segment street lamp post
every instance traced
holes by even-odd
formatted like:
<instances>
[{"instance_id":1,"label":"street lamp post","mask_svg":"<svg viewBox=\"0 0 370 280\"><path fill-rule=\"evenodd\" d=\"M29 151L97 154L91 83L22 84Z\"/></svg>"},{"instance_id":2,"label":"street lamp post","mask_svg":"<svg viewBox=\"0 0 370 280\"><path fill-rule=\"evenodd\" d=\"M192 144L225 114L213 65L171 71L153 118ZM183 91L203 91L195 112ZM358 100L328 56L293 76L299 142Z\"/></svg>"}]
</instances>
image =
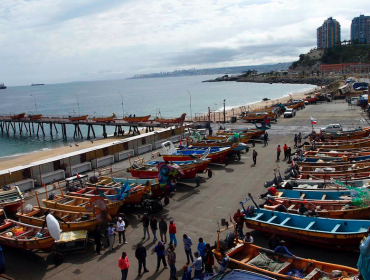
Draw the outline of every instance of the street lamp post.
<instances>
[{"instance_id":1,"label":"street lamp post","mask_svg":"<svg viewBox=\"0 0 370 280\"><path fill-rule=\"evenodd\" d=\"M37 106L36 97L35 96L31 94L32 98L33 96L35 101L36 112L37 114L38 109L37 111Z\"/></svg>"},{"instance_id":2,"label":"street lamp post","mask_svg":"<svg viewBox=\"0 0 370 280\"><path fill-rule=\"evenodd\" d=\"M75 95L77 99L78 110L78 114L80 117L80 112L79 103L79 99L77 94L73 94Z\"/></svg>"},{"instance_id":3,"label":"street lamp post","mask_svg":"<svg viewBox=\"0 0 370 280\"><path fill-rule=\"evenodd\" d=\"M123 101L123 97L121 93L118 93L121 97L122 113L122 120L124 117L124 112Z\"/></svg>"},{"instance_id":4,"label":"street lamp post","mask_svg":"<svg viewBox=\"0 0 370 280\"><path fill-rule=\"evenodd\" d=\"M192 120L192 108L191 95L190 91L186 91L189 93L190 99L190 108L191 122Z\"/></svg>"},{"instance_id":5,"label":"street lamp post","mask_svg":"<svg viewBox=\"0 0 370 280\"><path fill-rule=\"evenodd\" d=\"M224 109L223 113L224 117L224 123L226 123L226 116L225 105L226 99L223 100Z\"/></svg>"}]
</instances>

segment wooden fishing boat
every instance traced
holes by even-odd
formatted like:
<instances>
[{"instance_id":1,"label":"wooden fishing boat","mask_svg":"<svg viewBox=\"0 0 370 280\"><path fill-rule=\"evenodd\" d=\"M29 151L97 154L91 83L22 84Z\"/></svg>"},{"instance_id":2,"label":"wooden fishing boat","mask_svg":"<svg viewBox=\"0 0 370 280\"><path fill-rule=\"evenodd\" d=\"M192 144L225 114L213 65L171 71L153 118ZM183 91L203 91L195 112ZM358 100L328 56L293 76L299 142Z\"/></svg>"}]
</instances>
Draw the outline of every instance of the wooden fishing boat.
<instances>
[{"instance_id":1,"label":"wooden fishing boat","mask_svg":"<svg viewBox=\"0 0 370 280\"><path fill-rule=\"evenodd\" d=\"M205 136L207 137L203 140L210 141L227 142L230 136L226 135L221 135L221 134L217 136ZM248 143L250 139L250 135L247 136L241 135L240 139L239 137L239 142L244 143ZM231 145L230 143L229 146Z\"/></svg>"},{"instance_id":2,"label":"wooden fishing boat","mask_svg":"<svg viewBox=\"0 0 370 280\"><path fill-rule=\"evenodd\" d=\"M342 175L348 173L354 174L359 173L370 172L370 167L369 163L354 163L356 164L348 165L333 165L329 167L321 166L323 167L311 166L301 166L299 167L301 175L302 174L306 174L319 175L323 174L338 175Z\"/></svg>"},{"instance_id":3,"label":"wooden fishing boat","mask_svg":"<svg viewBox=\"0 0 370 280\"><path fill-rule=\"evenodd\" d=\"M305 157L300 161L295 161L296 164L300 166L318 166L316 167L326 166L331 167L337 165L341 165L345 166L346 165L348 166L356 164L370 164L370 155L368 156L354 157L350 157L350 158L346 156L342 157L313 157L315 158L309 157Z\"/></svg>"},{"instance_id":4,"label":"wooden fishing boat","mask_svg":"<svg viewBox=\"0 0 370 280\"><path fill-rule=\"evenodd\" d=\"M349 204L343 203L344 202L338 203L324 202L320 200L316 201L306 201L302 202L298 200L276 199L271 202L275 205L270 206L268 205L264 205L264 208L271 211L276 211L276 207L280 204L284 205L287 209L289 213L299 214L298 209L303 204L308 210L311 215L313 210L318 216L327 218L336 219L368 219L370 216L370 206L364 207L360 207Z\"/></svg>"},{"instance_id":5,"label":"wooden fishing boat","mask_svg":"<svg viewBox=\"0 0 370 280\"><path fill-rule=\"evenodd\" d=\"M41 232L42 228L40 227L23 223L8 219L4 220L4 225L0 229L0 244L6 246L14 247L20 249L31 250L36 249L34 250L50 251L52 246L55 241L50 235L47 228L45 228L41 236L36 236Z\"/></svg>"},{"instance_id":6,"label":"wooden fishing boat","mask_svg":"<svg viewBox=\"0 0 370 280\"><path fill-rule=\"evenodd\" d=\"M359 274L358 270L353 268L309 259L305 259L297 257L292 257L287 255L283 255L267 249L256 246L252 244L245 243L236 239L232 247L224 252L230 259L228 267L232 269L241 269L262 274L277 280L301 280L301 278L285 275L290 271L294 269L303 269L305 275L304 279L309 280L318 280L322 273L323 273L334 278L332 274L334 270L340 270L344 276L354 276ZM218 237L217 247L213 251L214 255L220 264L222 260L219 238ZM275 269L267 270L267 264L264 266L258 265L268 260Z\"/></svg>"},{"instance_id":7,"label":"wooden fishing boat","mask_svg":"<svg viewBox=\"0 0 370 280\"><path fill-rule=\"evenodd\" d=\"M297 176L297 180L305 179L310 180L312 179L317 180L337 180L343 182L351 181L364 180L369 180L370 178L370 172L352 173L346 173L336 174L331 172L325 173L321 173L318 172L314 173L301 173L303 174Z\"/></svg>"},{"instance_id":8,"label":"wooden fishing boat","mask_svg":"<svg viewBox=\"0 0 370 280\"><path fill-rule=\"evenodd\" d=\"M175 162L171 162L178 165L184 173L181 177L183 179L194 179L197 175L197 173L204 172L208 165L212 161L209 159L204 160L183 161ZM131 166L128 170L133 177L140 178L158 178L159 171L157 167L160 162L156 161L150 161L148 162L144 162L140 165L136 164Z\"/></svg>"},{"instance_id":9,"label":"wooden fishing boat","mask_svg":"<svg viewBox=\"0 0 370 280\"><path fill-rule=\"evenodd\" d=\"M248 228L270 234L274 233L285 238L290 238L299 241L317 245L329 245L342 247L351 246L357 247L360 242L367 232L370 225L370 220L364 220L331 219L318 217L311 217L307 216L281 212L277 212L264 209L256 208L253 214L251 213L245 216L245 223Z\"/></svg>"},{"instance_id":10,"label":"wooden fishing boat","mask_svg":"<svg viewBox=\"0 0 370 280\"><path fill-rule=\"evenodd\" d=\"M317 143L314 144L315 149L319 148L319 149L323 148L328 149L350 149L366 147L370 147L370 140L365 139L367 140L362 140L358 142L347 142L335 144L327 143L323 144ZM312 145L304 145L304 150L312 150Z\"/></svg>"},{"instance_id":11,"label":"wooden fishing boat","mask_svg":"<svg viewBox=\"0 0 370 280\"><path fill-rule=\"evenodd\" d=\"M59 218L65 222L58 221L61 229L63 232L79 230L87 230L91 233L93 231L98 222L92 213L67 211L34 206L31 212L27 213L23 213L19 212L16 214L19 220L24 223L36 226L42 227L46 219L45 212L48 212L55 217Z\"/></svg>"},{"instance_id":12,"label":"wooden fishing boat","mask_svg":"<svg viewBox=\"0 0 370 280\"><path fill-rule=\"evenodd\" d=\"M185 121L186 113L184 113L180 116L182 117L169 119L159 118L155 118L155 121L160 123L167 124L173 123L176 124L181 124Z\"/></svg>"},{"instance_id":13,"label":"wooden fishing boat","mask_svg":"<svg viewBox=\"0 0 370 280\"><path fill-rule=\"evenodd\" d=\"M15 115L9 117L12 119L20 119L24 118L26 113L22 113Z\"/></svg>"},{"instance_id":14,"label":"wooden fishing boat","mask_svg":"<svg viewBox=\"0 0 370 280\"><path fill-rule=\"evenodd\" d=\"M242 119L248 122L252 122L269 121L273 121L277 122L277 114L272 112L263 112L259 113L249 113Z\"/></svg>"},{"instance_id":15,"label":"wooden fishing boat","mask_svg":"<svg viewBox=\"0 0 370 280\"><path fill-rule=\"evenodd\" d=\"M123 118L123 120L130 123L147 122L151 116L152 115L146 115L148 116L128 117Z\"/></svg>"},{"instance_id":16,"label":"wooden fishing boat","mask_svg":"<svg viewBox=\"0 0 370 280\"><path fill-rule=\"evenodd\" d=\"M303 201L319 200L324 201L335 203L342 202L349 203L351 202L350 191L348 190L327 189L323 190L293 190L277 189L277 192L275 196L272 196L276 199L293 199Z\"/></svg>"},{"instance_id":17,"label":"wooden fishing boat","mask_svg":"<svg viewBox=\"0 0 370 280\"><path fill-rule=\"evenodd\" d=\"M105 122L107 123L114 122L114 120L116 117L114 114L113 116L100 118L93 118L92 121L97 122Z\"/></svg>"},{"instance_id":18,"label":"wooden fishing boat","mask_svg":"<svg viewBox=\"0 0 370 280\"><path fill-rule=\"evenodd\" d=\"M327 133L323 134L325 139L329 139L334 138L335 142L337 140L342 140L361 139L369 136L370 132L370 127L365 127L360 130L346 131L339 132L335 134L333 134Z\"/></svg>"},{"instance_id":19,"label":"wooden fishing boat","mask_svg":"<svg viewBox=\"0 0 370 280\"><path fill-rule=\"evenodd\" d=\"M40 120L42 118L42 114L33 114L35 115L30 114L29 116L28 114L28 118L31 120Z\"/></svg>"},{"instance_id":20,"label":"wooden fishing boat","mask_svg":"<svg viewBox=\"0 0 370 280\"><path fill-rule=\"evenodd\" d=\"M66 195L61 191L61 195L55 195L54 199L50 200L47 198L42 200L43 204L48 208L70 211L75 212L87 212L86 205L90 203L90 198L82 197L78 197ZM111 202L105 199L107 211L108 214L113 217L117 215L119 208L124 204L124 200L117 201L115 202ZM48 197L47 192L45 197Z\"/></svg>"},{"instance_id":21,"label":"wooden fishing boat","mask_svg":"<svg viewBox=\"0 0 370 280\"><path fill-rule=\"evenodd\" d=\"M370 156L370 151L363 151L359 152L355 151L351 152L345 151L325 151L324 149L320 149L316 151L305 151L303 154L303 158L323 158L321 159L330 158L341 158L346 157L349 159L355 157Z\"/></svg>"},{"instance_id":22,"label":"wooden fishing boat","mask_svg":"<svg viewBox=\"0 0 370 280\"><path fill-rule=\"evenodd\" d=\"M253 138L258 138L262 136L265 132L264 130L249 130L251 131L243 132L242 131L242 136L248 138L252 139ZM235 134L237 132L225 131L218 131L216 134L219 136L223 135L227 136L231 136Z\"/></svg>"},{"instance_id":23,"label":"wooden fishing boat","mask_svg":"<svg viewBox=\"0 0 370 280\"><path fill-rule=\"evenodd\" d=\"M83 121L87 119L88 115L82 115L84 116L69 117L68 120L71 121Z\"/></svg>"},{"instance_id":24,"label":"wooden fishing boat","mask_svg":"<svg viewBox=\"0 0 370 280\"><path fill-rule=\"evenodd\" d=\"M174 150L167 151L167 149L162 149L162 154L161 152L162 158L166 161L170 162L181 161L190 161L203 156L207 153L207 150L203 149L186 149L178 150L174 149ZM211 159L211 162L221 162L225 161L226 157L231 150L231 147L223 147L219 148L208 148L209 152L206 156L206 158ZM166 144L168 142L166 142L162 144L162 148L165 143Z\"/></svg>"},{"instance_id":25,"label":"wooden fishing boat","mask_svg":"<svg viewBox=\"0 0 370 280\"><path fill-rule=\"evenodd\" d=\"M289 108L296 109L294 110L299 110L299 109L304 107L304 101L302 101L297 103L291 104L286 104L285 106Z\"/></svg>"},{"instance_id":26,"label":"wooden fishing boat","mask_svg":"<svg viewBox=\"0 0 370 280\"><path fill-rule=\"evenodd\" d=\"M330 189L343 190L347 190L346 188L340 185L333 181L329 180L330 181L324 180L307 180L303 179L299 180L289 179L291 180L287 180L280 182L276 187L275 183L273 186L278 189L282 189L305 190L323 190ZM358 180L349 180L344 184L353 187L364 187L368 188L369 186L370 178L367 180L362 179ZM343 183L345 181L338 181Z\"/></svg>"},{"instance_id":27,"label":"wooden fishing boat","mask_svg":"<svg viewBox=\"0 0 370 280\"><path fill-rule=\"evenodd\" d=\"M23 203L24 196L17 186L7 187L3 186L0 190L0 207L1 207L6 211L10 213L15 213L17 210Z\"/></svg>"}]
</instances>

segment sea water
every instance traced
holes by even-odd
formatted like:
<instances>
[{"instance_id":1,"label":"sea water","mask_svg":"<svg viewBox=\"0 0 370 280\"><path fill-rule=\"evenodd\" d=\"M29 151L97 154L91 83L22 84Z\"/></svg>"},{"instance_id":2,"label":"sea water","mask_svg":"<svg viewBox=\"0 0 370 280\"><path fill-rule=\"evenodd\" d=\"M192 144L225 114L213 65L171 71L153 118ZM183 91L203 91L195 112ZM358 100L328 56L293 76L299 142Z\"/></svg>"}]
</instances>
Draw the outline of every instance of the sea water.
<instances>
[{"instance_id":1,"label":"sea water","mask_svg":"<svg viewBox=\"0 0 370 280\"><path fill-rule=\"evenodd\" d=\"M202 81L212 79L217 76L192 76L186 77L139 79L130 79L84 82L76 82L38 86L25 86L9 87L4 90L0 90L0 114L16 114L24 112L28 114L59 115L70 116L87 114L90 118L104 115L111 116L114 112L119 119L123 114L147 115L154 117L159 111L162 117L178 117L183 113L194 116L201 113L206 113L209 106L212 111L223 110L223 100L225 100L226 109L260 101L264 98L272 99L315 88L313 85L249 83L227 82L202 83ZM12 133L0 135L0 157L10 157L71 144L78 140L73 139L74 125L67 125L68 140L61 139L61 128L57 125L59 132L51 138L48 124L45 128L46 137L29 136L26 132L20 135L17 126L17 134ZM96 126L95 131L98 137L102 137L102 129ZM81 130L86 138L87 128L82 125ZM107 128L108 134L113 134L114 128Z\"/></svg>"}]
</instances>

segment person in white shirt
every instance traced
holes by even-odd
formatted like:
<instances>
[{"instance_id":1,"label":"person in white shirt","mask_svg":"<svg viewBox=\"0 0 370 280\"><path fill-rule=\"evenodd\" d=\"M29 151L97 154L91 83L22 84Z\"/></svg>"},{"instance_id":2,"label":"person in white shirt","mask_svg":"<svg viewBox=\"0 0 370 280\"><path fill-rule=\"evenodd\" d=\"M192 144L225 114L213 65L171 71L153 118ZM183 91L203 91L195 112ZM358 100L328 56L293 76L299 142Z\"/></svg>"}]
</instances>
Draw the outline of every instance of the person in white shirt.
<instances>
[{"instance_id":1,"label":"person in white shirt","mask_svg":"<svg viewBox=\"0 0 370 280\"><path fill-rule=\"evenodd\" d=\"M186 265L188 265L190 264L190 258L193 263L194 261L192 254L191 247L193 245L192 240L190 237L185 234L183 236L184 249L187 257L187 261Z\"/></svg>"},{"instance_id":2,"label":"person in white shirt","mask_svg":"<svg viewBox=\"0 0 370 280\"><path fill-rule=\"evenodd\" d=\"M244 239L244 242L249 244L253 244L254 240L250 233L251 232L247 232Z\"/></svg>"},{"instance_id":3,"label":"person in white shirt","mask_svg":"<svg viewBox=\"0 0 370 280\"><path fill-rule=\"evenodd\" d=\"M198 275L202 274L202 262L203 264L202 260L201 256L200 256L198 251L197 250L194 254L194 255L196 259L193 263L191 267L194 268L194 277Z\"/></svg>"},{"instance_id":4,"label":"person in white shirt","mask_svg":"<svg viewBox=\"0 0 370 280\"><path fill-rule=\"evenodd\" d=\"M125 224L122 218L120 217L119 216L117 223L117 229L119 237L119 245L122 245L121 241L121 237L122 235L122 240L123 244L127 244L125 237Z\"/></svg>"}]
</instances>

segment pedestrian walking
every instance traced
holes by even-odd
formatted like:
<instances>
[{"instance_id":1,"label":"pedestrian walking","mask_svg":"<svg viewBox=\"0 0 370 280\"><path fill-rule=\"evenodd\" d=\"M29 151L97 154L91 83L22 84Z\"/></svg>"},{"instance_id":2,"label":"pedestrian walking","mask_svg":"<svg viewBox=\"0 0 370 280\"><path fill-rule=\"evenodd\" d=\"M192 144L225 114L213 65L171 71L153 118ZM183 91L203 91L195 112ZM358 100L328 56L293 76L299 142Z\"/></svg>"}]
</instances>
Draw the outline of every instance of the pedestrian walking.
<instances>
[{"instance_id":1,"label":"pedestrian walking","mask_svg":"<svg viewBox=\"0 0 370 280\"><path fill-rule=\"evenodd\" d=\"M117 223L117 230L119 238L119 245L126 244L127 244L125 236L125 224L122 218L120 217L119 216ZM121 235L122 237L122 244L121 241Z\"/></svg>"},{"instance_id":2,"label":"pedestrian walking","mask_svg":"<svg viewBox=\"0 0 370 280\"><path fill-rule=\"evenodd\" d=\"M207 243L206 246L206 260L205 269L205 273L213 273L214 257L213 253L212 252L211 247L209 243Z\"/></svg>"},{"instance_id":3,"label":"pedestrian walking","mask_svg":"<svg viewBox=\"0 0 370 280\"><path fill-rule=\"evenodd\" d=\"M182 280L192 280L192 269L186 265L184 265L183 268L183 273Z\"/></svg>"},{"instance_id":4,"label":"pedestrian walking","mask_svg":"<svg viewBox=\"0 0 370 280\"><path fill-rule=\"evenodd\" d=\"M287 152L288 148L287 144L284 144L283 148L284 152L284 160L288 159L287 158Z\"/></svg>"},{"instance_id":5,"label":"pedestrian walking","mask_svg":"<svg viewBox=\"0 0 370 280\"><path fill-rule=\"evenodd\" d=\"M225 273L226 269L227 269L228 265L230 259L229 258L223 250L221 253L222 262L221 260L221 262L219 270L219 274L221 274Z\"/></svg>"},{"instance_id":6,"label":"pedestrian walking","mask_svg":"<svg viewBox=\"0 0 370 280\"><path fill-rule=\"evenodd\" d=\"M281 151L280 145L278 145L277 150L277 161L280 161L280 157Z\"/></svg>"},{"instance_id":7,"label":"pedestrian walking","mask_svg":"<svg viewBox=\"0 0 370 280\"><path fill-rule=\"evenodd\" d=\"M138 244L138 245L135 251L135 257L137 258L138 262L138 277L142 276L141 275L141 271L143 267L144 268L144 272L143 273L149 272L146 267L146 258L147 254L146 252L146 248L141 245L143 244Z\"/></svg>"},{"instance_id":8,"label":"pedestrian walking","mask_svg":"<svg viewBox=\"0 0 370 280\"><path fill-rule=\"evenodd\" d=\"M157 267L156 271L159 271L160 263L162 260L164 268L167 269L167 264L165 258L165 247L162 242L163 241L159 241L157 245L155 247L154 252L156 252L157 256Z\"/></svg>"},{"instance_id":9,"label":"pedestrian walking","mask_svg":"<svg viewBox=\"0 0 370 280\"><path fill-rule=\"evenodd\" d=\"M126 252L122 252L122 256L120 258L118 262L118 265L121 270L122 277L121 280L126 280L127 278L129 266L130 266L128 258Z\"/></svg>"},{"instance_id":10,"label":"pedestrian walking","mask_svg":"<svg viewBox=\"0 0 370 280\"><path fill-rule=\"evenodd\" d=\"M146 213L144 213L144 215L142 217L141 222L143 223L144 235L142 239L145 239L146 237L146 232L148 235L148 239L150 239L149 227L149 223L150 223L149 219Z\"/></svg>"},{"instance_id":11,"label":"pedestrian walking","mask_svg":"<svg viewBox=\"0 0 370 280\"><path fill-rule=\"evenodd\" d=\"M206 252L205 248L206 244L203 240L203 238L199 238L199 242L197 247L197 251L198 250L201 257L202 257L202 262L204 266L205 264L205 260Z\"/></svg>"},{"instance_id":12,"label":"pedestrian walking","mask_svg":"<svg viewBox=\"0 0 370 280\"><path fill-rule=\"evenodd\" d=\"M172 220L171 218L169 227L170 241L170 245L173 244L174 244L175 248L177 245L176 231L177 232L176 226L173 219Z\"/></svg>"},{"instance_id":13,"label":"pedestrian walking","mask_svg":"<svg viewBox=\"0 0 370 280\"><path fill-rule=\"evenodd\" d=\"M294 148L297 148L298 137L297 134L295 134L294 139Z\"/></svg>"},{"instance_id":14,"label":"pedestrian walking","mask_svg":"<svg viewBox=\"0 0 370 280\"><path fill-rule=\"evenodd\" d=\"M192 254L191 247L193 245L192 240L187 234L184 234L183 237L184 248L187 259L187 263L185 264L189 265L190 264L190 258L193 263L194 261Z\"/></svg>"},{"instance_id":15,"label":"pedestrian walking","mask_svg":"<svg viewBox=\"0 0 370 280\"><path fill-rule=\"evenodd\" d=\"M268 146L268 133L265 131L263 139L264 139L264 146Z\"/></svg>"},{"instance_id":16,"label":"pedestrian walking","mask_svg":"<svg viewBox=\"0 0 370 280\"><path fill-rule=\"evenodd\" d=\"M298 137L298 146L302 145L301 144L302 139L302 135L301 132L299 132Z\"/></svg>"},{"instance_id":17,"label":"pedestrian walking","mask_svg":"<svg viewBox=\"0 0 370 280\"><path fill-rule=\"evenodd\" d=\"M154 244L157 240L156 231L157 233L158 226L158 222L155 216L156 215L152 215L152 217L150 221L150 227L153 234L153 242Z\"/></svg>"},{"instance_id":18,"label":"pedestrian walking","mask_svg":"<svg viewBox=\"0 0 370 280\"><path fill-rule=\"evenodd\" d=\"M164 217L162 216L160 221L159 222L159 226L160 236L161 240L164 244L167 243L167 232L168 228L167 223L164 219Z\"/></svg>"},{"instance_id":19,"label":"pedestrian walking","mask_svg":"<svg viewBox=\"0 0 370 280\"><path fill-rule=\"evenodd\" d=\"M115 235L116 228L115 228L113 223L110 223L107 234L108 234L109 247L109 251L112 251L114 243Z\"/></svg>"},{"instance_id":20,"label":"pedestrian walking","mask_svg":"<svg viewBox=\"0 0 370 280\"><path fill-rule=\"evenodd\" d=\"M194 255L196 259L193 263L191 267L194 268L194 276L196 276L202 274L202 258L200 256L198 251L197 250L194 254Z\"/></svg>"},{"instance_id":21,"label":"pedestrian walking","mask_svg":"<svg viewBox=\"0 0 370 280\"><path fill-rule=\"evenodd\" d=\"M170 244L169 249L167 256L168 260L168 264L170 267L170 280L176 280L176 267L175 265L176 261L176 257L175 248L172 244L171 246Z\"/></svg>"},{"instance_id":22,"label":"pedestrian walking","mask_svg":"<svg viewBox=\"0 0 370 280\"><path fill-rule=\"evenodd\" d=\"M211 125L209 128L209 136L212 136L213 132Z\"/></svg>"},{"instance_id":23,"label":"pedestrian walking","mask_svg":"<svg viewBox=\"0 0 370 280\"><path fill-rule=\"evenodd\" d=\"M255 149L254 151L253 149L253 161L255 166L256 164L258 154Z\"/></svg>"},{"instance_id":24,"label":"pedestrian walking","mask_svg":"<svg viewBox=\"0 0 370 280\"><path fill-rule=\"evenodd\" d=\"M101 235L99 225L96 225L94 231L93 236L94 234L94 240L96 247L96 252L99 256L100 255L101 247Z\"/></svg>"}]
</instances>

